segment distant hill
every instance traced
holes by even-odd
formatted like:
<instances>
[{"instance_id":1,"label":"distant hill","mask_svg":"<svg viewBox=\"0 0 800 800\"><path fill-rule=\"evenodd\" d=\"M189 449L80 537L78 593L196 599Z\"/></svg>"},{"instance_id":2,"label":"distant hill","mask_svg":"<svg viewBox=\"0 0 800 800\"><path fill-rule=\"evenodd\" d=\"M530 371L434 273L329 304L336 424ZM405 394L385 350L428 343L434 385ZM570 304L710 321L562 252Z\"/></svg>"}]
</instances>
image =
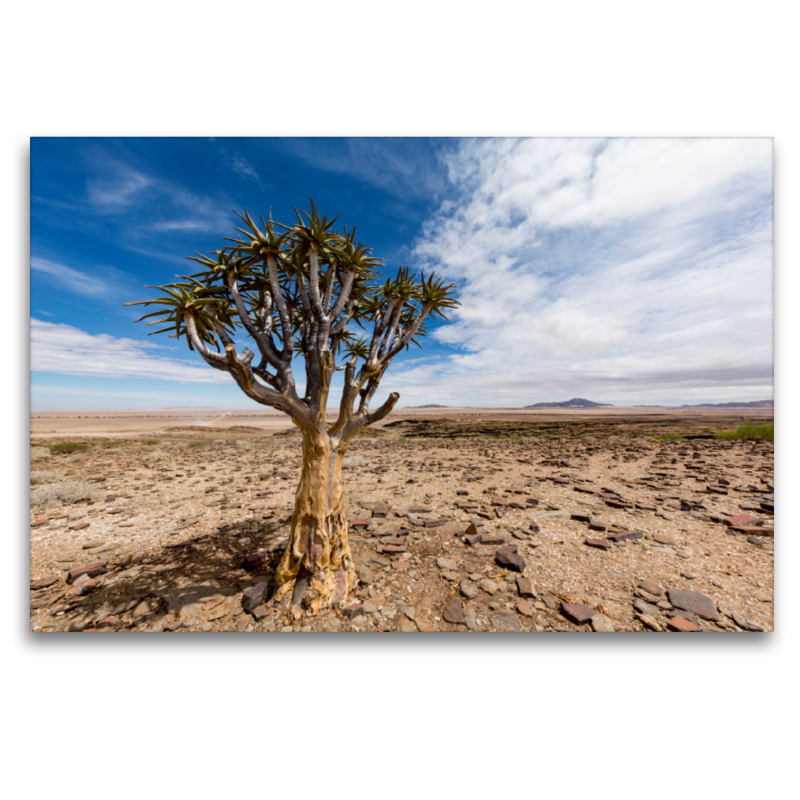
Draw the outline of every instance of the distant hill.
<instances>
[{"instance_id":1,"label":"distant hill","mask_svg":"<svg viewBox=\"0 0 800 800\"><path fill-rule=\"evenodd\" d=\"M525 409L552 408L582 408L605 407L609 407L613 404L604 404L595 402L581 398L574 398L567 401L547 403L539 403L522 407Z\"/></svg>"},{"instance_id":2,"label":"distant hill","mask_svg":"<svg viewBox=\"0 0 800 800\"><path fill-rule=\"evenodd\" d=\"M739 402L733 402L714 404L709 403L692 405L684 404L680 408L774 408L774 400L759 400L761 401Z\"/></svg>"},{"instance_id":3,"label":"distant hill","mask_svg":"<svg viewBox=\"0 0 800 800\"><path fill-rule=\"evenodd\" d=\"M406 408L412 409L416 409L439 408L449 408L449 406L436 404L428 404L424 405L416 406L410 406Z\"/></svg>"}]
</instances>

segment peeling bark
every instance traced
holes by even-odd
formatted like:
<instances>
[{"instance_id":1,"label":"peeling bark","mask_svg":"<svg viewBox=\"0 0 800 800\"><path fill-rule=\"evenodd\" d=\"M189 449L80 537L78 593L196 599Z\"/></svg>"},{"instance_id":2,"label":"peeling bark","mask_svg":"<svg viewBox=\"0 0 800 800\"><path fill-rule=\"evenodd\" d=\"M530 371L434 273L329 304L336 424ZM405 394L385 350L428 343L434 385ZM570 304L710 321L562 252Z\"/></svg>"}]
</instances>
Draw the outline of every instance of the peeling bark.
<instances>
[{"instance_id":1,"label":"peeling bark","mask_svg":"<svg viewBox=\"0 0 800 800\"><path fill-rule=\"evenodd\" d=\"M346 443L335 446L325 431L298 423L303 433L303 465L301 479L297 490L289 543L276 572L277 588L270 604L285 610L290 609L295 617L316 615L324 609L343 604L355 582L355 572L348 540L348 526L342 488L342 460L347 449Z\"/></svg>"}]
</instances>

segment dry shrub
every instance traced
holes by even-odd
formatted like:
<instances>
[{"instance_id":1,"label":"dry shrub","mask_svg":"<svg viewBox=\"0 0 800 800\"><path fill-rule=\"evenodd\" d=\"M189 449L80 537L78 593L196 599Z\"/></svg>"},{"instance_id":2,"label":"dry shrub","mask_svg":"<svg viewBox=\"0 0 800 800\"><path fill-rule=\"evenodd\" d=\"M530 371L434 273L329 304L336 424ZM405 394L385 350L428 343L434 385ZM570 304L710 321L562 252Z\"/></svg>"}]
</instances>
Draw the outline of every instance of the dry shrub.
<instances>
[{"instance_id":1,"label":"dry shrub","mask_svg":"<svg viewBox=\"0 0 800 800\"><path fill-rule=\"evenodd\" d=\"M356 455L354 456L348 456L343 458L342 463L342 468L351 468L356 467L367 466L368 462L365 458L361 456Z\"/></svg>"},{"instance_id":2,"label":"dry shrub","mask_svg":"<svg viewBox=\"0 0 800 800\"><path fill-rule=\"evenodd\" d=\"M65 477L57 473L42 471L30 471L30 484L35 485L48 484L60 481L65 480Z\"/></svg>"},{"instance_id":3,"label":"dry shrub","mask_svg":"<svg viewBox=\"0 0 800 800\"><path fill-rule=\"evenodd\" d=\"M83 481L71 480L59 480L55 482L32 486L30 493L30 507L42 507L80 502L80 501L97 499L101 493L97 488Z\"/></svg>"}]
</instances>

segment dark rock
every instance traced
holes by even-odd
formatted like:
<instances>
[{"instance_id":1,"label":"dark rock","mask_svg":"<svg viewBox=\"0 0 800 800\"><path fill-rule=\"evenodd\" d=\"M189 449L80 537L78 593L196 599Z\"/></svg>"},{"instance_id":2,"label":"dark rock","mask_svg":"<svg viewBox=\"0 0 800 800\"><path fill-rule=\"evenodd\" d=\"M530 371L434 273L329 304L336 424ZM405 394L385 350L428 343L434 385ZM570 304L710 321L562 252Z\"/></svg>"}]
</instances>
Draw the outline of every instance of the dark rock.
<instances>
[{"instance_id":1,"label":"dark rock","mask_svg":"<svg viewBox=\"0 0 800 800\"><path fill-rule=\"evenodd\" d=\"M351 527L357 529L367 528L369 524L368 521L361 519L356 519L352 520Z\"/></svg>"},{"instance_id":2,"label":"dark rock","mask_svg":"<svg viewBox=\"0 0 800 800\"><path fill-rule=\"evenodd\" d=\"M632 508L632 504L626 501L610 499L606 499L605 502L607 506L614 508L623 509Z\"/></svg>"},{"instance_id":3,"label":"dark rock","mask_svg":"<svg viewBox=\"0 0 800 800\"><path fill-rule=\"evenodd\" d=\"M70 526L69 525L70 530L81 530L89 527L91 523L87 522L82 522L84 523L78 523L74 525Z\"/></svg>"},{"instance_id":4,"label":"dark rock","mask_svg":"<svg viewBox=\"0 0 800 800\"><path fill-rule=\"evenodd\" d=\"M386 518L389 512L390 508L387 504L379 504L374 506L372 512L372 518L378 518L376 519Z\"/></svg>"},{"instance_id":5,"label":"dark rock","mask_svg":"<svg viewBox=\"0 0 800 800\"><path fill-rule=\"evenodd\" d=\"M441 526L447 523L449 521L446 519L442 519L438 520L424 520L424 528L433 528Z\"/></svg>"},{"instance_id":6,"label":"dark rock","mask_svg":"<svg viewBox=\"0 0 800 800\"><path fill-rule=\"evenodd\" d=\"M343 614L346 618L351 618L364 615L365 613L363 604L359 602L352 602L340 608Z\"/></svg>"},{"instance_id":7,"label":"dark rock","mask_svg":"<svg viewBox=\"0 0 800 800\"><path fill-rule=\"evenodd\" d=\"M517 547L512 545L506 545L495 552L495 563L502 568L506 568L520 573L524 571L526 565L524 559L518 554Z\"/></svg>"},{"instance_id":8,"label":"dark rock","mask_svg":"<svg viewBox=\"0 0 800 800\"><path fill-rule=\"evenodd\" d=\"M447 622L453 624L466 624L462 605L460 599L456 597L451 597L446 601L443 612L443 619Z\"/></svg>"},{"instance_id":9,"label":"dark rock","mask_svg":"<svg viewBox=\"0 0 800 800\"><path fill-rule=\"evenodd\" d=\"M273 612L262 604L253 609L250 613L256 621L260 621L271 615Z\"/></svg>"},{"instance_id":10,"label":"dark rock","mask_svg":"<svg viewBox=\"0 0 800 800\"><path fill-rule=\"evenodd\" d=\"M596 610L583 604L569 603L561 601L561 613L570 621L577 625L587 624L594 615L598 613Z\"/></svg>"},{"instance_id":11,"label":"dark rock","mask_svg":"<svg viewBox=\"0 0 800 800\"><path fill-rule=\"evenodd\" d=\"M267 583L262 581L244 592L242 596L242 606L246 612L250 613L254 609L262 604L266 595L268 587Z\"/></svg>"},{"instance_id":12,"label":"dark rock","mask_svg":"<svg viewBox=\"0 0 800 800\"><path fill-rule=\"evenodd\" d=\"M241 565L246 571L251 571L259 569L263 565L264 559L263 554L257 553L245 555Z\"/></svg>"},{"instance_id":13,"label":"dark rock","mask_svg":"<svg viewBox=\"0 0 800 800\"><path fill-rule=\"evenodd\" d=\"M490 533L488 534L484 534L481 543L489 545L504 544L508 538L502 534L496 533Z\"/></svg>"},{"instance_id":14,"label":"dark rock","mask_svg":"<svg viewBox=\"0 0 800 800\"><path fill-rule=\"evenodd\" d=\"M756 537L752 536L748 536L747 538L747 542L758 546L763 546L763 544L762 540L761 540Z\"/></svg>"},{"instance_id":15,"label":"dark rock","mask_svg":"<svg viewBox=\"0 0 800 800\"><path fill-rule=\"evenodd\" d=\"M674 607L682 610L691 612L704 619L715 621L720 618L714 601L709 597L698 592L684 590L670 589L667 593L670 601Z\"/></svg>"},{"instance_id":16,"label":"dark rock","mask_svg":"<svg viewBox=\"0 0 800 800\"><path fill-rule=\"evenodd\" d=\"M467 544L472 546L481 542L482 540L482 534L478 533L473 534L468 534L463 537L463 541Z\"/></svg>"},{"instance_id":17,"label":"dark rock","mask_svg":"<svg viewBox=\"0 0 800 800\"><path fill-rule=\"evenodd\" d=\"M592 521L591 515L579 513L574 513L569 516L573 520L588 523Z\"/></svg>"}]
</instances>

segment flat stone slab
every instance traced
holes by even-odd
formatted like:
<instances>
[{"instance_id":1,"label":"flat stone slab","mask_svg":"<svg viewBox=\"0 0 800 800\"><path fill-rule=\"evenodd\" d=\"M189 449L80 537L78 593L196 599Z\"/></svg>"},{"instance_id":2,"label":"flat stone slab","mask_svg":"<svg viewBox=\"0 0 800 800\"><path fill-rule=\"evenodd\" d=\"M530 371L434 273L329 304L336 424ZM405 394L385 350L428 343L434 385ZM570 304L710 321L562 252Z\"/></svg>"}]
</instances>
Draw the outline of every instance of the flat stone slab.
<instances>
[{"instance_id":1,"label":"flat stone slab","mask_svg":"<svg viewBox=\"0 0 800 800\"><path fill-rule=\"evenodd\" d=\"M760 521L759 518L746 514L738 514L736 515L724 518L725 524L732 526L741 526L752 525Z\"/></svg>"},{"instance_id":2,"label":"flat stone slab","mask_svg":"<svg viewBox=\"0 0 800 800\"><path fill-rule=\"evenodd\" d=\"M698 592L684 590L670 589L667 593L671 604L676 608L694 613L695 615L704 619L715 621L720 619L715 603L711 598Z\"/></svg>"},{"instance_id":3,"label":"flat stone slab","mask_svg":"<svg viewBox=\"0 0 800 800\"><path fill-rule=\"evenodd\" d=\"M532 598L536 596L536 593L531 580L519 574L516 579L517 586L519 595L524 598Z\"/></svg>"},{"instance_id":4,"label":"flat stone slab","mask_svg":"<svg viewBox=\"0 0 800 800\"><path fill-rule=\"evenodd\" d=\"M581 604L569 603L561 601L561 612L567 619L577 625L587 624L594 615L598 613L594 608Z\"/></svg>"},{"instance_id":5,"label":"flat stone slab","mask_svg":"<svg viewBox=\"0 0 800 800\"><path fill-rule=\"evenodd\" d=\"M699 629L690 621L682 616L675 616L668 621L667 626L669 630L677 632L695 632Z\"/></svg>"},{"instance_id":6,"label":"flat stone slab","mask_svg":"<svg viewBox=\"0 0 800 800\"><path fill-rule=\"evenodd\" d=\"M498 611L490 616L490 622L498 631L507 632L524 632L524 628L518 617L513 613L509 611Z\"/></svg>"},{"instance_id":7,"label":"flat stone slab","mask_svg":"<svg viewBox=\"0 0 800 800\"><path fill-rule=\"evenodd\" d=\"M71 585L76 579L85 574L89 578L93 578L108 571L107 570L105 562L98 562L86 566L70 570L67 575L67 583Z\"/></svg>"},{"instance_id":8,"label":"flat stone slab","mask_svg":"<svg viewBox=\"0 0 800 800\"><path fill-rule=\"evenodd\" d=\"M588 546L603 550L610 550L611 546L609 542L601 539L591 538L587 538L584 543Z\"/></svg>"},{"instance_id":9,"label":"flat stone slab","mask_svg":"<svg viewBox=\"0 0 800 800\"><path fill-rule=\"evenodd\" d=\"M466 624L462 604L459 598L455 597L451 597L446 601L443 612L443 619L447 622L453 624Z\"/></svg>"},{"instance_id":10,"label":"flat stone slab","mask_svg":"<svg viewBox=\"0 0 800 800\"><path fill-rule=\"evenodd\" d=\"M637 540L643 538L643 532L639 531L619 531L605 538L614 542L619 542L631 540Z\"/></svg>"},{"instance_id":11,"label":"flat stone slab","mask_svg":"<svg viewBox=\"0 0 800 800\"><path fill-rule=\"evenodd\" d=\"M30 580L30 589L38 589L45 588L54 584L59 581L60 577L57 575L50 575L38 579Z\"/></svg>"}]
</instances>

